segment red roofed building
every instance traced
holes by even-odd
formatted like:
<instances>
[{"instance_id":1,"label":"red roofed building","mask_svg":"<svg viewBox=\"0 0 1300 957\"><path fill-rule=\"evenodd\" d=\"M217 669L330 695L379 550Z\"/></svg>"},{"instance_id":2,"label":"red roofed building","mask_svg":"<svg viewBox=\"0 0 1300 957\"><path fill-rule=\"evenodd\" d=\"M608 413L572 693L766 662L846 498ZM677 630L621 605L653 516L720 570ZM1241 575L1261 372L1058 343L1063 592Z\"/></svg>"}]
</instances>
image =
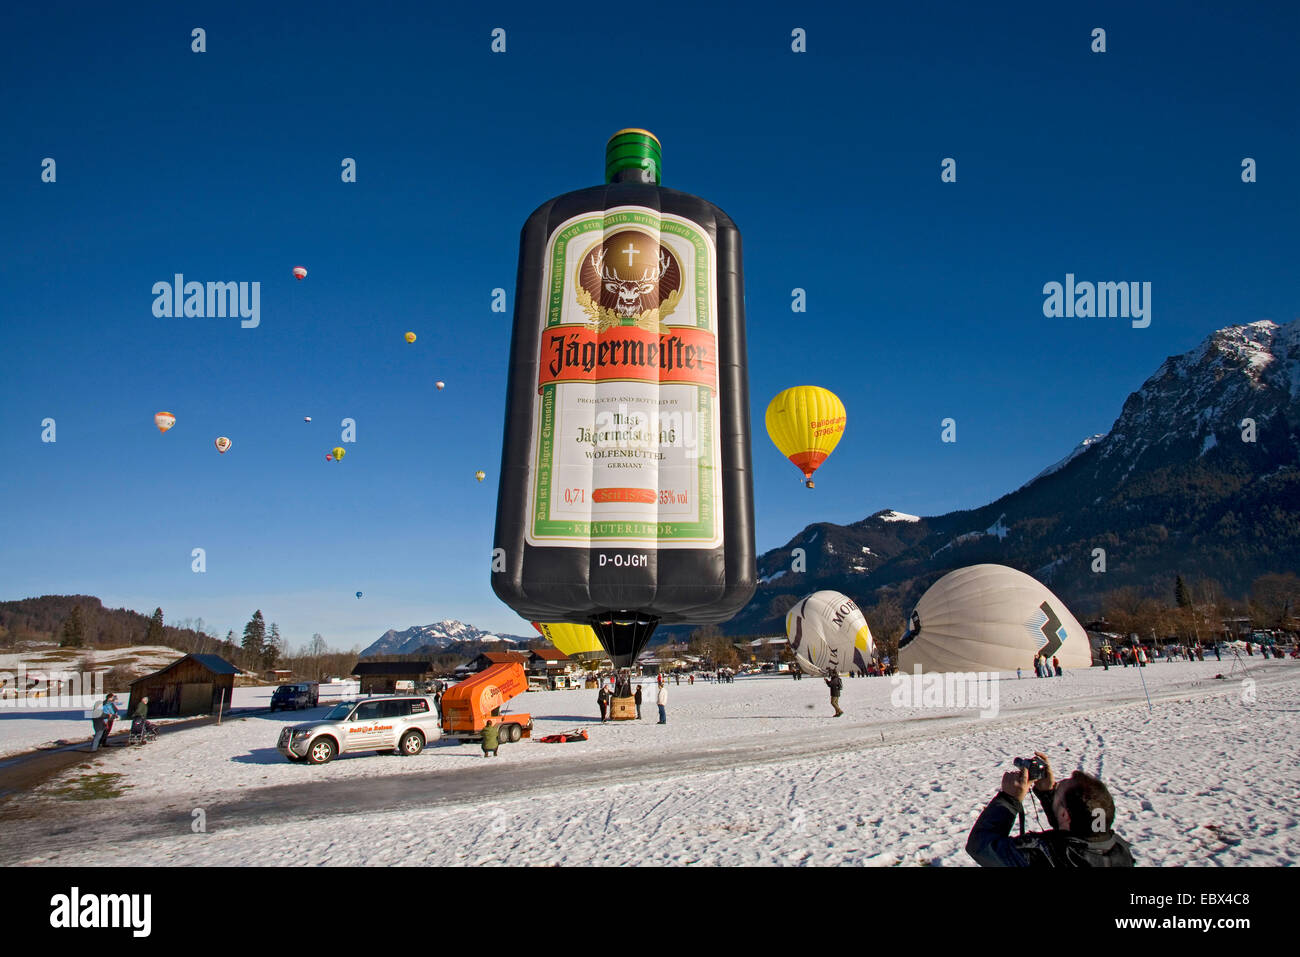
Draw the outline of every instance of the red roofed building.
<instances>
[{"instance_id":1,"label":"red roofed building","mask_svg":"<svg viewBox=\"0 0 1300 957\"><path fill-rule=\"evenodd\" d=\"M528 652L483 652L470 663L470 667L475 673L480 672L494 665L501 664L517 663L524 667L527 672L531 660Z\"/></svg>"}]
</instances>

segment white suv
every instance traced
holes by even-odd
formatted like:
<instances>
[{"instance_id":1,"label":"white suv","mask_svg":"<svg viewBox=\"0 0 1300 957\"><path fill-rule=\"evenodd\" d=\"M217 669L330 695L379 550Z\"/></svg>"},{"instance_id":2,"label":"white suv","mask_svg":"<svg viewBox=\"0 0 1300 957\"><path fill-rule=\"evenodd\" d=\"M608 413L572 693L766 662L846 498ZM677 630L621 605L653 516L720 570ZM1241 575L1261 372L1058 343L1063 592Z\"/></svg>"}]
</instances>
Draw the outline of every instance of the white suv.
<instances>
[{"instance_id":1,"label":"white suv","mask_svg":"<svg viewBox=\"0 0 1300 957\"><path fill-rule=\"evenodd\" d=\"M276 748L291 761L307 761L314 764L326 763L341 753L381 750L394 750L403 755L418 755L427 743L440 738L440 727L436 709L430 698L413 696L367 698L359 702L339 704L323 720L284 728L280 734Z\"/></svg>"}]
</instances>

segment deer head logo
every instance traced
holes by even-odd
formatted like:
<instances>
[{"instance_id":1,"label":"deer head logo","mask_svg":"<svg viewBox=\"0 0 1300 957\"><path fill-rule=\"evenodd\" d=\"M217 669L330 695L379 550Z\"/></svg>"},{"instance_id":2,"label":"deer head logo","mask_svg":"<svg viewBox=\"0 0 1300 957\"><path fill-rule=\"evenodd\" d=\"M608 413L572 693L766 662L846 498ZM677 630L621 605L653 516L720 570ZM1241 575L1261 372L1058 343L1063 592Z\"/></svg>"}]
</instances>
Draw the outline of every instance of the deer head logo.
<instances>
[{"instance_id":1,"label":"deer head logo","mask_svg":"<svg viewBox=\"0 0 1300 957\"><path fill-rule=\"evenodd\" d=\"M682 269L673 253L655 237L635 230L624 230L607 238L584 254L577 274L578 300L599 330L615 325L636 325L651 329L661 329L664 318L677 306L682 290Z\"/></svg>"},{"instance_id":2,"label":"deer head logo","mask_svg":"<svg viewBox=\"0 0 1300 957\"><path fill-rule=\"evenodd\" d=\"M598 271L604 291L617 297L614 309L620 318L634 318L651 307L646 304L648 297L658 298L658 288L661 277L672 263L667 251L661 247L657 265L644 267L639 278L625 279L605 263L607 251L603 245L591 253L592 268Z\"/></svg>"}]
</instances>

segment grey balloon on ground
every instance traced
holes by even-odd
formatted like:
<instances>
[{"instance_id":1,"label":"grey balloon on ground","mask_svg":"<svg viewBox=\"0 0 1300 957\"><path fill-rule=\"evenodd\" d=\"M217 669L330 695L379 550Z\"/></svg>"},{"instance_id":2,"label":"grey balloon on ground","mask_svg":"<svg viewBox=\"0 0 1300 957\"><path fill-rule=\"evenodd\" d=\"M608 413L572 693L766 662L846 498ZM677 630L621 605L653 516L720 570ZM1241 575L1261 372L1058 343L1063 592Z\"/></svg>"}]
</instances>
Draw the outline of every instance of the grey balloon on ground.
<instances>
[{"instance_id":1,"label":"grey balloon on ground","mask_svg":"<svg viewBox=\"0 0 1300 957\"><path fill-rule=\"evenodd\" d=\"M911 673L918 664L923 671L952 672L1031 670L1035 653L1058 658L1065 669L1090 667L1093 658L1087 633L1061 600L1034 577L1004 565L982 564L951 571L929 588L916 605L900 643L898 670Z\"/></svg>"}]
</instances>

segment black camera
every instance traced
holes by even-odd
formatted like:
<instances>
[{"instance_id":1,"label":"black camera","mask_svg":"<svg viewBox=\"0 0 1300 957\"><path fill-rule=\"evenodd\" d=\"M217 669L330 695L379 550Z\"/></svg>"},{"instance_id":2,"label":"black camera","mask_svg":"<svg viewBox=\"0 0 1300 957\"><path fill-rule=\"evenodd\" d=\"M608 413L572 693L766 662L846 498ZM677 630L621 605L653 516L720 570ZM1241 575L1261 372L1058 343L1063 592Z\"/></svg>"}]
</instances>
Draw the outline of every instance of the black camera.
<instances>
[{"instance_id":1,"label":"black camera","mask_svg":"<svg viewBox=\"0 0 1300 957\"><path fill-rule=\"evenodd\" d=\"M1014 766L1019 769L1026 769L1028 773L1028 779L1032 782L1043 779L1047 774L1048 769L1046 763L1041 759L1037 757L1031 757L1027 758L1014 758Z\"/></svg>"}]
</instances>

